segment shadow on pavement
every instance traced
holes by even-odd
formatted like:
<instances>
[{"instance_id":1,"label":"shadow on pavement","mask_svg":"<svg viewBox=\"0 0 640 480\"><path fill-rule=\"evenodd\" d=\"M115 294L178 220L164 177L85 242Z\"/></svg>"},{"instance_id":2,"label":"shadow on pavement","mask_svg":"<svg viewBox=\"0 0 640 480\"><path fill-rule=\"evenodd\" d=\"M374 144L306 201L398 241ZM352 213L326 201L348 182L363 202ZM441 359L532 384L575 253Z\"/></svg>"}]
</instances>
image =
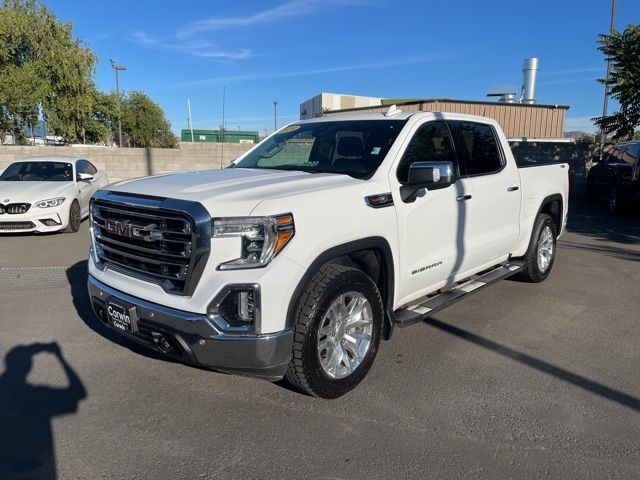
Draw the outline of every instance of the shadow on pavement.
<instances>
[{"instance_id":1,"label":"shadow on pavement","mask_svg":"<svg viewBox=\"0 0 640 480\"><path fill-rule=\"evenodd\" d=\"M156 359L161 359L168 362L174 362L172 359L159 355L152 350L144 347L118 333L113 331L99 320L93 311L90 301L87 288L87 261L85 260L75 264L66 270L67 278L70 286L73 304L81 320L93 331L110 341L128 349L140 355Z\"/></svg>"},{"instance_id":2,"label":"shadow on pavement","mask_svg":"<svg viewBox=\"0 0 640 480\"><path fill-rule=\"evenodd\" d=\"M423 321L433 327L467 341L517 362L571 384L636 411L640 413L640 399L593 381L581 376L529 355L510 348L506 346L458 327L445 323L433 318L428 318Z\"/></svg>"},{"instance_id":3,"label":"shadow on pavement","mask_svg":"<svg viewBox=\"0 0 640 480\"><path fill-rule=\"evenodd\" d=\"M63 357L58 343L36 344L16 346L5 355L6 369L0 377L0 477L7 480L20 479L56 479L56 466L51 422L54 417L76 412L80 401L87 397L87 392L79 377ZM32 385L26 382L32 367L34 356L42 353L53 354L62 367L67 377L69 386L65 388Z\"/></svg>"}]
</instances>

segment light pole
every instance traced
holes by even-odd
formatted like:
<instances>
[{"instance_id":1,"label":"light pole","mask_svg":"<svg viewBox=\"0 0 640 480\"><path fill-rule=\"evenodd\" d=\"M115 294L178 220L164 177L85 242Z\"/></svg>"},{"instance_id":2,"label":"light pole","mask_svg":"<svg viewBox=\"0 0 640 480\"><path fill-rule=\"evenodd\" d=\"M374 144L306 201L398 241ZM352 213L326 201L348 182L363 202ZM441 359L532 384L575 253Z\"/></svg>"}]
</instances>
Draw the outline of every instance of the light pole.
<instances>
[{"instance_id":1,"label":"light pole","mask_svg":"<svg viewBox=\"0 0 640 480\"><path fill-rule=\"evenodd\" d=\"M118 128L119 140L119 147L122 147L122 136L121 117L120 107L119 84L119 76L117 72L127 70L127 67L123 65L116 65L114 61L111 58L110 61L111 65L115 72L116 87L117 101Z\"/></svg>"},{"instance_id":2,"label":"light pole","mask_svg":"<svg viewBox=\"0 0 640 480\"><path fill-rule=\"evenodd\" d=\"M607 57L607 66L604 89L603 112L603 117L606 117L608 113L608 99L609 87L608 82L611 71L611 61L610 57ZM612 6L610 22L610 26L609 35L613 31L615 27L616 5L616 0L612 0ZM601 137L600 140L600 159L601 161L603 156L604 142L604 132L602 128L600 130Z\"/></svg>"},{"instance_id":3,"label":"light pole","mask_svg":"<svg viewBox=\"0 0 640 480\"><path fill-rule=\"evenodd\" d=\"M279 101L277 100L273 100L274 110L274 132L277 131L277 107L279 103Z\"/></svg>"}]
</instances>

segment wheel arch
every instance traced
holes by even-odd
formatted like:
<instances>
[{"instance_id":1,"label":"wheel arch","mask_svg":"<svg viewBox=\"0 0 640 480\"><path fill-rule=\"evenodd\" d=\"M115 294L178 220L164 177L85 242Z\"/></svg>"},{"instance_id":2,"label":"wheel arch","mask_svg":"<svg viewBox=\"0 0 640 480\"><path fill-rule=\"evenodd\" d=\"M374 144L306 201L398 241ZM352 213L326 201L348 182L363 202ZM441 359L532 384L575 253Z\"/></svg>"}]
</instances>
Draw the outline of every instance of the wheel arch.
<instances>
[{"instance_id":1,"label":"wheel arch","mask_svg":"<svg viewBox=\"0 0 640 480\"><path fill-rule=\"evenodd\" d=\"M394 327L388 312L392 308L395 284L393 255L388 241L383 237L375 236L361 239L334 246L321 253L309 266L296 287L290 300L287 312L286 327L290 328L295 322L296 308L303 293L306 285L322 266L333 263L357 268L370 276L378 288L382 297L385 314L384 319L383 338L389 338Z\"/></svg>"},{"instance_id":2,"label":"wheel arch","mask_svg":"<svg viewBox=\"0 0 640 480\"><path fill-rule=\"evenodd\" d=\"M564 206L564 200L561 194L555 194L547 196L543 199L536 215L534 221L543 213L550 215L554 222L556 227L557 234L561 234L563 220Z\"/></svg>"}]
</instances>

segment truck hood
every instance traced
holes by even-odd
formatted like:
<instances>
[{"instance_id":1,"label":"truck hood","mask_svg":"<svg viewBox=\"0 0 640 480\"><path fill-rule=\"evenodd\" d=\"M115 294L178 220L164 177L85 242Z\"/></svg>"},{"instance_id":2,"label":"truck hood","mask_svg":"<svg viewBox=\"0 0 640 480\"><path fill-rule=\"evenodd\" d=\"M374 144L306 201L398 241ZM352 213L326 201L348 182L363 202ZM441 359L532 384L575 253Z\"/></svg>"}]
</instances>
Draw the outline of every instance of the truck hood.
<instances>
[{"instance_id":1,"label":"truck hood","mask_svg":"<svg viewBox=\"0 0 640 480\"><path fill-rule=\"evenodd\" d=\"M291 196L301 193L329 189L363 182L346 175L324 173L312 174L306 172L260 169L233 168L229 169L187 172L128 180L109 185L109 190L115 191L181 199L199 202L205 206L212 216L239 216L248 215L261 201L273 198Z\"/></svg>"},{"instance_id":2,"label":"truck hood","mask_svg":"<svg viewBox=\"0 0 640 480\"><path fill-rule=\"evenodd\" d=\"M38 201L53 198L57 196L64 196L64 193L72 189L74 182L32 181L0 181L0 203L34 203Z\"/></svg>"}]
</instances>

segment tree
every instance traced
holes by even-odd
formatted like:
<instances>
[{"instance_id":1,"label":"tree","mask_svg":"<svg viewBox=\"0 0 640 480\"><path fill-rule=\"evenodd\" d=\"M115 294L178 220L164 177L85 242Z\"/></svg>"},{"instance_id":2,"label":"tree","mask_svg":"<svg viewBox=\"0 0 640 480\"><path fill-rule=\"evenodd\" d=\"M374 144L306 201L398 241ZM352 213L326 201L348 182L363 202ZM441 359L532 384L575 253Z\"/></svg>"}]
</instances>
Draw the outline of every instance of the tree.
<instances>
[{"instance_id":1,"label":"tree","mask_svg":"<svg viewBox=\"0 0 640 480\"><path fill-rule=\"evenodd\" d=\"M117 126L117 109L116 94L113 92L106 94L96 90L93 92L92 109L92 114L86 121L84 125L85 131L86 141L90 143L98 143L109 144L113 142Z\"/></svg>"},{"instance_id":2,"label":"tree","mask_svg":"<svg viewBox=\"0 0 640 480\"><path fill-rule=\"evenodd\" d=\"M129 145L133 147L148 147L175 148L177 144L176 138L171 131L170 123L167 120L161 107L154 102L145 94L139 91L134 91L124 96L122 104L122 125L123 131L128 139Z\"/></svg>"},{"instance_id":3,"label":"tree","mask_svg":"<svg viewBox=\"0 0 640 480\"><path fill-rule=\"evenodd\" d=\"M73 38L71 23L63 23L38 0L4 0L0 8L0 131L14 131L19 137L26 126L36 124L41 113L47 120L50 129L70 141L84 140L85 134L85 123L91 115L95 89L92 79L97 58L93 51L82 46L81 41Z\"/></svg>"},{"instance_id":4,"label":"tree","mask_svg":"<svg viewBox=\"0 0 640 480\"><path fill-rule=\"evenodd\" d=\"M603 117L594 118L595 123L607 134L613 133L614 140L632 137L636 128L640 126L640 25L628 25L624 32L611 31L609 35L601 33L599 42L601 46L597 48L611 60L613 68L609 78L600 81L610 87L607 95L619 102L620 108L619 112Z\"/></svg>"}]
</instances>

